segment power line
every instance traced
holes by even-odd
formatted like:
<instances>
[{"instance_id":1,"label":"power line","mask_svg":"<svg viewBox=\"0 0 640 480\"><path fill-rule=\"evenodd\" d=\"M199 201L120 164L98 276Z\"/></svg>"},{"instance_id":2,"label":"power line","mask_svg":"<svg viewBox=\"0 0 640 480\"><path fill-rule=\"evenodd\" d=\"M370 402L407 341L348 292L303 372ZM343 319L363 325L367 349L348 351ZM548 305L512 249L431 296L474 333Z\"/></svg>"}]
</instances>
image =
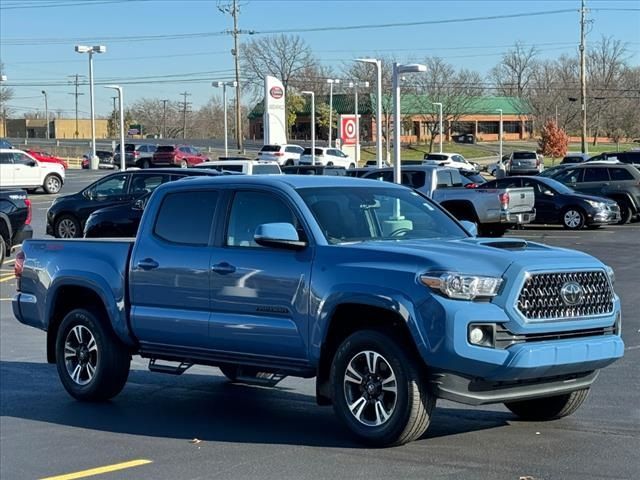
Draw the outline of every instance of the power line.
<instances>
[{"instance_id":1,"label":"power line","mask_svg":"<svg viewBox=\"0 0 640 480\"><path fill-rule=\"evenodd\" d=\"M78 117L79 119L78 110L78 97L83 94L78 91L79 85L79 78L85 76L77 74L70 77L75 78L75 93L68 93L75 96L75 138L79 138L79 126Z\"/></svg>"},{"instance_id":2,"label":"power line","mask_svg":"<svg viewBox=\"0 0 640 480\"><path fill-rule=\"evenodd\" d=\"M187 117L187 109L191 104L191 102L187 102L187 97L192 95L186 91L180 94L180 95L184 97L184 101L182 102L183 106L183 139L186 139Z\"/></svg>"}]
</instances>

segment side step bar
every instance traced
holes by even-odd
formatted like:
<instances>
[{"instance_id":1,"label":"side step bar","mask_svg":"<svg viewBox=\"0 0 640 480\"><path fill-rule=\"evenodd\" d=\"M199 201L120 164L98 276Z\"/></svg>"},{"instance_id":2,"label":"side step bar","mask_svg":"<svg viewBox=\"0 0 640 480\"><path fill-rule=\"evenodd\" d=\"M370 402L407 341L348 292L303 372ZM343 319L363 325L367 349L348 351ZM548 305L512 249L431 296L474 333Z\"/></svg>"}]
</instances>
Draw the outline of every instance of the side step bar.
<instances>
[{"instance_id":1,"label":"side step bar","mask_svg":"<svg viewBox=\"0 0 640 480\"><path fill-rule=\"evenodd\" d=\"M148 369L153 372L169 374L176 375L181 375L194 364L190 363L182 362L177 365L160 364L156 358L151 358L149 361Z\"/></svg>"}]
</instances>

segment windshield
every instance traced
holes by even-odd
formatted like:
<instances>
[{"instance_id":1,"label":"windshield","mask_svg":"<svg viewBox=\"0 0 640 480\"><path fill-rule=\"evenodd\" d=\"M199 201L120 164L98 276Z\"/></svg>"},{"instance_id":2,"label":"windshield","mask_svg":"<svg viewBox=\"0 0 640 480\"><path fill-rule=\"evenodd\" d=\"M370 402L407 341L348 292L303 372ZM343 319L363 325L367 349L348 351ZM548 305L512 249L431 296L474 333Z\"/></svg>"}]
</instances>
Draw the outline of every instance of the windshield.
<instances>
[{"instance_id":1,"label":"windshield","mask_svg":"<svg viewBox=\"0 0 640 480\"><path fill-rule=\"evenodd\" d=\"M312 212L327 241L331 244L379 240L428 239L449 239L464 238L468 236L462 228L430 200L415 192L408 189L377 187L335 187L330 188L305 188L297 190Z\"/></svg>"},{"instance_id":2,"label":"windshield","mask_svg":"<svg viewBox=\"0 0 640 480\"><path fill-rule=\"evenodd\" d=\"M155 150L158 152L173 152L174 150L174 146L160 146Z\"/></svg>"},{"instance_id":3,"label":"windshield","mask_svg":"<svg viewBox=\"0 0 640 480\"><path fill-rule=\"evenodd\" d=\"M537 154L534 152L514 152L513 155L513 159L516 160L522 160L526 159L537 160Z\"/></svg>"},{"instance_id":4,"label":"windshield","mask_svg":"<svg viewBox=\"0 0 640 480\"><path fill-rule=\"evenodd\" d=\"M281 147L278 145L265 145L261 148L261 152L279 152Z\"/></svg>"}]
</instances>

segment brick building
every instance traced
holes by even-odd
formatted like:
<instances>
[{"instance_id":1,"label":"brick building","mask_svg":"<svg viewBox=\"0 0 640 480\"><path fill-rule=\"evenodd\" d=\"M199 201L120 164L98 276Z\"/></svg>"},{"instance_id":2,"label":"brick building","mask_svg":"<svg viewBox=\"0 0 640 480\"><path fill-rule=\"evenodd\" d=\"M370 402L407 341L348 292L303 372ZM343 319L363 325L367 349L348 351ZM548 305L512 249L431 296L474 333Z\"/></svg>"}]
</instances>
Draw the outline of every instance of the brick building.
<instances>
[{"instance_id":1,"label":"brick building","mask_svg":"<svg viewBox=\"0 0 640 480\"><path fill-rule=\"evenodd\" d=\"M76 123L75 119L54 119L49 122L49 128L50 138L55 139L91 139L91 123L90 119L78 119L78 133L76 136ZM42 139L46 138L46 119L7 119L5 124L6 126L6 137L11 138L38 138ZM108 138L108 120L104 119L96 119L96 138L100 139L104 138Z\"/></svg>"},{"instance_id":2,"label":"brick building","mask_svg":"<svg viewBox=\"0 0 640 480\"><path fill-rule=\"evenodd\" d=\"M519 140L531 138L533 128L533 118L531 110L527 103L515 97L483 97L472 98L466 105L464 111L450 115L444 122L443 129L448 141L453 135L473 134L478 141L493 141L498 140L500 108L503 112L503 131L505 140ZM425 142L429 140L430 132L429 124L439 121L438 114L429 97L424 95L402 94L401 109L403 120L401 128L403 142ZM372 94L359 94L358 110L360 115L360 125L362 141L375 141L375 113L376 97ZM300 139L310 139L310 104L307 102L302 110L297 113L297 119L291 130L291 140ZM250 139L263 139L263 101L255 105L249 115ZM355 110L354 94L333 94L333 110L339 114L353 114ZM383 136L386 129L386 122L389 121L389 129L393 128L391 116L392 104L390 97L385 95L382 102L383 108ZM328 96L316 98L316 105L329 102ZM316 128L318 138L323 138L325 129Z\"/></svg>"}]
</instances>

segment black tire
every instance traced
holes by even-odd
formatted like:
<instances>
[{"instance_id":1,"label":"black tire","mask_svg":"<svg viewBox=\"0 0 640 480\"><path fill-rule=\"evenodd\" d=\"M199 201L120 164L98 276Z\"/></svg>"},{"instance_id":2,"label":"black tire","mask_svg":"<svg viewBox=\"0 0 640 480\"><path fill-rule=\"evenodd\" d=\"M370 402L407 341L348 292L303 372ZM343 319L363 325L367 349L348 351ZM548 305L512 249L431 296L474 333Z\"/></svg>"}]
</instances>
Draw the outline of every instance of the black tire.
<instances>
[{"instance_id":1,"label":"black tire","mask_svg":"<svg viewBox=\"0 0 640 480\"><path fill-rule=\"evenodd\" d=\"M519 417L524 420L539 421L544 421L558 419L572 414L579 408L587 397L589 392L588 388L569 393L555 396L512 402L507 402L504 404L508 409Z\"/></svg>"},{"instance_id":2,"label":"black tire","mask_svg":"<svg viewBox=\"0 0 640 480\"><path fill-rule=\"evenodd\" d=\"M326 166L330 166L328 167L334 166L334 163L330 161L329 161Z\"/></svg>"},{"instance_id":3,"label":"black tire","mask_svg":"<svg viewBox=\"0 0 640 480\"><path fill-rule=\"evenodd\" d=\"M3 264L4 260L6 256L6 254L7 246L4 238L1 233L0 236L0 268Z\"/></svg>"},{"instance_id":4,"label":"black tire","mask_svg":"<svg viewBox=\"0 0 640 480\"><path fill-rule=\"evenodd\" d=\"M45 177L43 184L43 190L48 194L57 194L62 187L62 179L58 175L50 174Z\"/></svg>"},{"instance_id":5,"label":"black tire","mask_svg":"<svg viewBox=\"0 0 640 480\"><path fill-rule=\"evenodd\" d=\"M71 396L81 401L105 401L117 395L125 385L129 374L131 357L128 351L111 330L100 321L100 314L91 310L81 309L76 309L67 314L61 324L56 337L56 361L58 373L64 387ZM65 359L65 351L69 357ZM89 366L93 369L93 374Z\"/></svg>"},{"instance_id":6,"label":"black tire","mask_svg":"<svg viewBox=\"0 0 640 480\"><path fill-rule=\"evenodd\" d=\"M381 447L401 445L419 438L427 429L436 400L429 392L423 376L412 358L406 352L400 342L395 340L392 333L373 330L362 330L351 335L342 342L334 356L330 373L334 410L337 416L358 439L369 445ZM365 365L369 365L366 352L375 352L378 356L371 362L375 367L373 376L369 367L360 369L364 374L368 369L370 380L366 375L360 376L361 384L352 373L347 376L347 367L355 366L364 359ZM350 398L361 396L350 404L355 411L357 403L362 405L354 414L349 406ZM395 382L396 394L382 388L387 382L392 389ZM388 415L377 425L381 418L380 413ZM388 377L376 376L376 370ZM375 420L368 419L374 412ZM383 409L378 413L378 403ZM392 374L396 382L390 380Z\"/></svg>"},{"instance_id":7,"label":"black tire","mask_svg":"<svg viewBox=\"0 0 640 480\"><path fill-rule=\"evenodd\" d=\"M294 161L293 159L290 159L286 160L286 161L284 165L287 166L292 166L294 165Z\"/></svg>"},{"instance_id":8,"label":"black tire","mask_svg":"<svg viewBox=\"0 0 640 480\"><path fill-rule=\"evenodd\" d=\"M188 162L186 160L182 160L180 163L180 168L185 168L185 169L189 167Z\"/></svg>"},{"instance_id":9,"label":"black tire","mask_svg":"<svg viewBox=\"0 0 640 480\"><path fill-rule=\"evenodd\" d=\"M586 216L583 210L577 207L567 207L562 211L561 216L561 221L564 228L570 230L579 230L583 228L586 220Z\"/></svg>"},{"instance_id":10,"label":"black tire","mask_svg":"<svg viewBox=\"0 0 640 480\"><path fill-rule=\"evenodd\" d=\"M353 163L351 163L348 168L351 169L357 168L355 167L357 166Z\"/></svg>"},{"instance_id":11,"label":"black tire","mask_svg":"<svg viewBox=\"0 0 640 480\"><path fill-rule=\"evenodd\" d=\"M150 167L150 163L148 159L146 160L144 160L142 164L142 169L149 169Z\"/></svg>"},{"instance_id":12,"label":"black tire","mask_svg":"<svg viewBox=\"0 0 640 480\"><path fill-rule=\"evenodd\" d=\"M619 200L618 203L620 210L620 219L618 223L619 225L623 225L629 223L633 215L632 208L630 204L627 200Z\"/></svg>"},{"instance_id":13,"label":"black tire","mask_svg":"<svg viewBox=\"0 0 640 480\"><path fill-rule=\"evenodd\" d=\"M72 215L66 214L67 215L62 215L56 218L54 225L54 236L57 238L78 238L82 237L83 232L80 223L77 218Z\"/></svg>"}]
</instances>

